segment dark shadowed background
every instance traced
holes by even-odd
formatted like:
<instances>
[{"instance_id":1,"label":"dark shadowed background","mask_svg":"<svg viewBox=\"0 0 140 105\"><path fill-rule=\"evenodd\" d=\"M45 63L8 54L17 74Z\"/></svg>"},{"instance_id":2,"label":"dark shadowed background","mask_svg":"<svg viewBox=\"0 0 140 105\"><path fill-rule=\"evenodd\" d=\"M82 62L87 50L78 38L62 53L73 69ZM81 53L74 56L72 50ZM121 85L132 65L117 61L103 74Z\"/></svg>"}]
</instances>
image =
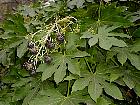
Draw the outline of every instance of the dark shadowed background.
<instances>
[{"instance_id":1,"label":"dark shadowed background","mask_svg":"<svg viewBox=\"0 0 140 105\"><path fill-rule=\"evenodd\" d=\"M30 4L28 3L36 1L34 0L0 0L0 20L3 20L3 15L8 12L12 10L15 10L18 4Z\"/></svg>"}]
</instances>

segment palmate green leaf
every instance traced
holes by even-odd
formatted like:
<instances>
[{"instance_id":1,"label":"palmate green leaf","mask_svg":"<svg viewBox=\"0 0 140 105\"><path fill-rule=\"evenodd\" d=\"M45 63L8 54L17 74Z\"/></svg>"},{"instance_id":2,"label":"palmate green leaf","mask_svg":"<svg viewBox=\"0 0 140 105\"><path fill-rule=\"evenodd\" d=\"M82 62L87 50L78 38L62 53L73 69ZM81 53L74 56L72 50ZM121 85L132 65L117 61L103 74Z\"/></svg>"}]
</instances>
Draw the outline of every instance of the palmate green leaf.
<instances>
[{"instance_id":1,"label":"palmate green leaf","mask_svg":"<svg viewBox=\"0 0 140 105\"><path fill-rule=\"evenodd\" d=\"M98 65L98 67L95 73L93 74L86 75L85 77L80 78L77 80L75 82L72 88L73 93L75 91L84 89L87 85L88 87L88 92L93 100L96 102L97 102L97 100L100 96L102 94L102 90L104 89L106 93L116 99L122 100L122 94L117 86L111 83L107 83L106 80L108 80L108 78L105 74L105 71L107 71L107 68L105 68L105 65ZM112 91L114 90L117 92Z\"/></svg>"},{"instance_id":2,"label":"palmate green leaf","mask_svg":"<svg viewBox=\"0 0 140 105\"><path fill-rule=\"evenodd\" d=\"M101 9L101 17L100 21L106 24L111 24L115 25L113 24L118 25L127 26L132 24L132 22L128 21L130 20L126 18L124 14L125 14L126 7L119 6L115 6L118 4L116 3L112 3L110 4L109 4L106 6L103 5Z\"/></svg>"},{"instance_id":3,"label":"palmate green leaf","mask_svg":"<svg viewBox=\"0 0 140 105\"><path fill-rule=\"evenodd\" d=\"M57 83L61 82L64 78L66 74L67 67L66 64L68 64L68 69L71 73L75 74L80 75L80 70L79 63L76 61L72 59L70 59L72 58L66 55L63 55L58 53L53 55L53 59L52 64L48 65L46 64L42 64L38 67L37 71L42 72L43 72L42 75L42 80L46 80L47 78L51 77L54 72L54 79L56 83Z\"/></svg>"},{"instance_id":4,"label":"palmate green leaf","mask_svg":"<svg viewBox=\"0 0 140 105\"><path fill-rule=\"evenodd\" d=\"M42 90L40 91L38 96L35 98L30 102L29 101L29 105L79 105L79 103L91 103L91 105L94 105L94 103L90 98L89 96L82 96L85 95L81 92L74 93L70 95L67 97L63 96L60 92L55 89L51 88L52 89Z\"/></svg>"},{"instance_id":5,"label":"palmate green leaf","mask_svg":"<svg viewBox=\"0 0 140 105\"><path fill-rule=\"evenodd\" d=\"M111 51L116 52L114 54L118 53L117 54L117 57L119 62L123 65L126 61L128 58L130 60L131 64L137 68L139 71L140 69L140 64L139 66L140 62L140 56L136 54L131 52L131 48L133 47L128 48L130 47L126 48L115 48L117 47L111 49Z\"/></svg>"},{"instance_id":6,"label":"palmate green leaf","mask_svg":"<svg viewBox=\"0 0 140 105\"><path fill-rule=\"evenodd\" d=\"M9 39L6 41L5 41L4 45L3 45L5 49L13 48L18 46L22 43L24 43L22 42L26 40L22 38L18 38L14 37Z\"/></svg>"},{"instance_id":7,"label":"palmate green leaf","mask_svg":"<svg viewBox=\"0 0 140 105\"><path fill-rule=\"evenodd\" d=\"M5 35L8 35L8 37L12 37L15 35L9 35L12 34L10 33L15 34L16 37L22 37L26 35L27 33L27 31L25 27L24 26L24 20L23 16L17 13L13 15L12 13L8 18L8 20L7 18L3 25L3 29L5 30Z\"/></svg>"},{"instance_id":8,"label":"palmate green leaf","mask_svg":"<svg viewBox=\"0 0 140 105\"><path fill-rule=\"evenodd\" d=\"M131 69L127 69L122 67L119 67L115 68L117 67L114 68L111 70L106 71L110 74L110 76L112 76L111 75L115 77L113 77L115 79L112 81L116 82L121 85L124 86L128 85L127 86L131 89L134 89L137 84L139 84L140 78L140 71L133 69L135 68ZM117 79L122 80L118 83L117 81L115 81L116 79L119 80ZM112 77L109 77L111 78L112 78Z\"/></svg>"},{"instance_id":9,"label":"palmate green leaf","mask_svg":"<svg viewBox=\"0 0 140 105\"><path fill-rule=\"evenodd\" d=\"M99 40L99 46L104 49L107 50L111 50L109 49L113 46L123 47L127 46L125 42L114 37L101 37ZM92 46L92 45L91 44L91 46Z\"/></svg>"},{"instance_id":10,"label":"palmate green leaf","mask_svg":"<svg viewBox=\"0 0 140 105\"><path fill-rule=\"evenodd\" d=\"M93 46L99 42L99 46L104 49L107 50L111 50L109 49L113 46L123 47L127 46L125 42L122 40L116 38L113 36L125 37L129 38L129 36L125 34L121 33L119 34L111 33L109 33L120 26L115 26L109 27L106 25L103 26L98 28L98 33L94 35L93 36L90 32L86 32L82 34L84 35L80 37L83 38L90 38L88 43L89 43L90 46Z\"/></svg>"}]
</instances>

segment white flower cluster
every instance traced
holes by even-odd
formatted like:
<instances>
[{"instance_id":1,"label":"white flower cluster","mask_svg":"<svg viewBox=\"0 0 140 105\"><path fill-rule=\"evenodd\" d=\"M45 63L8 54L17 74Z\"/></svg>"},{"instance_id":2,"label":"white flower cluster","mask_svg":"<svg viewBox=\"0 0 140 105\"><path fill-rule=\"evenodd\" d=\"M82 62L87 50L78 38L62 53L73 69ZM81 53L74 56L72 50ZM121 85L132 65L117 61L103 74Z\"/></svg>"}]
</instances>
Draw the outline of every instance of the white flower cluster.
<instances>
[{"instance_id":1,"label":"white flower cluster","mask_svg":"<svg viewBox=\"0 0 140 105\"><path fill-rule=\"evenodd\" d=\"M55 2L55 0L45 0L44 7L46 7L50 6L50 2Z\"/></svg>"}]
</instances>

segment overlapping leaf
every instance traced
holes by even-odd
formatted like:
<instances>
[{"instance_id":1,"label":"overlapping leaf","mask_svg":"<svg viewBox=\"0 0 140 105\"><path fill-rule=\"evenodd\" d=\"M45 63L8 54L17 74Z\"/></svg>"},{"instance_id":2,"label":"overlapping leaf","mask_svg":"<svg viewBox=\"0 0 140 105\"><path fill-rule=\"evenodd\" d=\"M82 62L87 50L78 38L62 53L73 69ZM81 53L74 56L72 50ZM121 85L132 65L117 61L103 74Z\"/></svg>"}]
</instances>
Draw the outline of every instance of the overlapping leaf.
<instances>
[{"instance_id":1,"label":"overlapping leaf","mask_svg":"<svg viewBox=\"0 0 140 105\"><path fill-rule=\"evenodd\" d=\"M126 61L128 58L130 60L131 64L137 68L139 71L140 69L140 56L130 51L134 50L132 51L136 50L135 51L139 50L139 47L138 46L140 45L136 46L138 45L134 46L136 45L133 46L129 48L112 48L113 53L114 51L114 56L116 51L117 55L117 58L119 62L123 65Z\"/></svg>"},{"instance_id":2,"label":"overlapping leaf","mask_svg":"<svg viewBox=\"0 0 140 105\"><path fill-rule=\"evenodd\" d=\"M99 46L104 49L107 50L111 50L109 49L113 46L123 47L127 46L125 42L122 40L115 38L116 36L121 37L125 37L129 38L131 37L127 35L122 33L109 33L112 31L118 27L119 26L115 26L109 27L106 25L98 28L98 33L94 35L91 34L93 33L88 32L84 32L82 37L81 35L81 38L90 38L88 43L89 43L90 46L93 46L99 42Z\"/></svg>"},{"instance_id":3,"label":"overlapping leaf","mask_svg":"<svg viewBox=\"0 0 140 105\"><path fill-rule=\"evenodd\" d=\"M81 92L77 92L72 94L67 97L63 96L60 92L52 88L50 89L40 91L39 95L30 102L29 101L29 105L79 105L81 103L85 103L89 104L94 105L94 103L90 98L89 96L82 96L85 95Z\"/></svg>"},{"instance_id":4,"label":"overlapping leaf","mask_svg":"<svg viewBox=\"0 0 140 105\"><path fill-rule=\"evenodd\" d=\"M118 87L115 85L111 83L108 83L104 80L108 80L108 78L105 74L105 73L107 69L108 68L104 67L106 65L98 65L98 67L95 73L94 74L90 74L75 81L75 82L72 88L72 91L82 90L83 89L87 86L88 86L88 92L93 100L96 102L97 102L97 100L100 96L102 93L102 92L104 88L105 92L116 99L118 99L122 100L122 95ZM116 91L113 91L114 90Z\"/></svg>"},{"instance_id":5,"label":"overlapping leaf","mask_svg":"<svg viewBox=\"0 0 140 105\"><path fill-rule=\"evenodd\" d=\"M55 55L53 55L53 60L52 64L49 65L45 64L41 64L38 69L37 71L39 71L43 72L42 75L42 80L46 80L47 78L51 77L54 72L54 79L56 82L57 83L61 82L64 78L66 74L66 70L68 69L71 73L80 75L80 70L79 63L72 59L67 55L63 55L58 53ZM68 68L67 66L66 64L68 64Z\"/></svg>"},{"instance_id":6,"label":"overlapping leaf","mask_svg":"<svg viewBox=\"0 0 140 105\"><path fill-rule=\"evenodd\" d=\"M132 24L133 24L133 23L129 21L130 20L126 17L125 12L126 8L127 9L126 7L120 7L115 5L118 3L112 3L112 5L105 6L103 5L102 7L100 20L101 22L106 24L117 25L128 26ZM105 0L108 1L110 0Z\"/></svg>"},{"instance_id":7,"label":"overlapping leaf","mask_svg":"<svg viewBox=\"0 0 140 105\"><path fill-rule=\"evenodd\" d=\"M136 70L133 68L134 69L130 68L132 69L127 69L123 67L116 67L111 70L106 71L109 73L110 73L110 80L111 82L117 80L119 77L125 84L123 85L127 85L130 89L133 89L139 85L140 83L139 84L140 78L139 79L140 75L140 72Z\"/></svg>"}]
</instances>

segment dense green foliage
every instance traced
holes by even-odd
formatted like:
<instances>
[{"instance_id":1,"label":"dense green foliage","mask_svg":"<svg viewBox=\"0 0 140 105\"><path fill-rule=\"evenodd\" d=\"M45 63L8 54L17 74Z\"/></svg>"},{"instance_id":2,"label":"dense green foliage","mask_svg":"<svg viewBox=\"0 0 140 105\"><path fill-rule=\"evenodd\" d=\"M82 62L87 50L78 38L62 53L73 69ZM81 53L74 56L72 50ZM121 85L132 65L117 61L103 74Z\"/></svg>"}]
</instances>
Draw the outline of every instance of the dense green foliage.
<instances>
[{"instance_id":1,"label":"dense green foliage","mask_svg":"<svg viewBox=\"0 0 140 105\"><path fill-rule=\"evenodd\" d=\"M105 1L83 0L55 0L55 2L45 3L40 1L29 6L25 5L19 7L16 12L7 15L7 19L1 23L0 28L0 89L0 105L122 105L139 105L138 99L140 95L140 22L140 3L137 1L116 1L110 2L106 0Z\"/></svg>"}]
</instances>

